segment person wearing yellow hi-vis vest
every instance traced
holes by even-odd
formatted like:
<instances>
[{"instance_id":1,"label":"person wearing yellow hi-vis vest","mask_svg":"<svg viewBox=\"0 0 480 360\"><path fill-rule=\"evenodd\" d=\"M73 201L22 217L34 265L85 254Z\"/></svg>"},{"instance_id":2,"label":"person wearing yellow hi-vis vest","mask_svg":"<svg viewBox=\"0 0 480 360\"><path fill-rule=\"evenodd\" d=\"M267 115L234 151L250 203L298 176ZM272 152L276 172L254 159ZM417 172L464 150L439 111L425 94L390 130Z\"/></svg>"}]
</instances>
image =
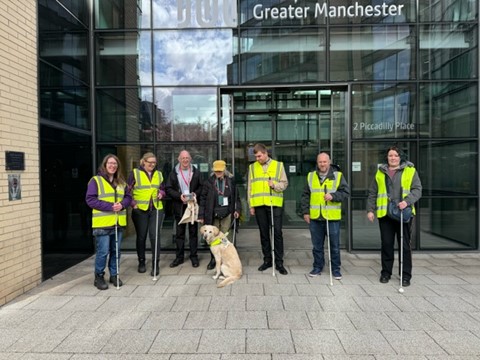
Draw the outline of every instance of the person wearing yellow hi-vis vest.
<instances>
[{"instance_id":1,"label":"person wearing yellow hi-vis vest","mask_svg":"<svg viewBox=\"0 0 480 360\"><path fill-rule=\"evenodd\" d=\"M127 221L126 209L130 206L131 200L131 196L121 172L121 165L117 156L110 154L105 156L98 170L98 174L89 181L86 194L86 203L92 210L92 224L93 232L96 242L95 273L94 285L100 290L105 290L109 287L104 278L105 270L108 261L108 265L110 276L109 282L117 286L122 286L123 284L119 278L117 264L120 259L120 247L124 228L126 227Z\"/></svg>"},{"instance_id":2,"label":"person wearing yellow hi-vis vest","mask_svg":"<svg viewBox=\"0 0 480 360\"><path fill-rule=\"evenodd\" d=\"M401 211L408 207L412 207L412 214L416 215L415 203L422 197L422 184L413 163L407 160L404 153L396 146L390 146L386 152L385 163L379 166L369 189L367 204L367 219L373 223L376 215L378 219L381 238L381 262L382 268L380 278L380 283L388 283L392 275L394 260L395 235L397 237L399 253L401 248L400 243L401 226L403 226L403 262L402 283L403 287L409 286L412 278L412 253L410 240L411 236L411 227L412 221L401 223L397 220L387 216L387 208L389 200L393 200Z\"/></svg>"},{"instance_id":3,"label":"person wearing yellow hi-vis vest","mask_svg":"<svg viewBox=\"0 0 480 360\"><path fill-rule=\"evenodd\" d=\"M152 267L150 275L155 276L159 274L159 262L160 232L164 218L164 211L162 199L166 197L164 180L162 172L156 170L157 164L157 158L153 153L147 152L141 157L139 166L131 172L127 181L128 186L132 194L132 220L134 224L136 232L136 247L138 262L138 273L146 273L146 241L148 233L150 241L150 245L152 256Z\"/></svg>"},{"instance_id":4,"label":"person wearing yellow hi-vis vest","mask_svg":"<svg viewBox=\"0 0 480 360\"><path fill-rule=\"evenodd\" d=\"M304 220L309 226L313 248L312 250L313 258L313 267L309 274L310 277L315 277L321 274L325 264L324 253L324 244L327 233L327 224L330 243L332 274L337 281L342 279L341 267L340 244L340 230L341 210L342 202L347 199L350 194L350 190L347 181L337 165L331 164L330 154L322 152L317 155L316 164L316 170L311 172L307 176L307 183L302 194L301 205Z\"/></svg>"},{"instance_id":5,"label":"person wearing yellow hi-vis vest","mask_svg":"<svg viewBox=\"0 0 480 360\"><path fill-rule=\"evenodd\" d=\"M274 265L280 274L285 275L288 273L283 264L283 257L284 253L282 227L283 217L283 192L288 187L288 182L283 163L269 158L267 147L263 144L258 143L254 145L253 150L256 160L254 163L250 164L247 177L248 180L247 191L248 202L251 216L255 216L259 228L261 244L263 256L263 263L257 270L263 271L273 266L272 246L271 242L270 231L272 215L273 209L273 227L274 237L273 242L275 263Z\"/></svg>"}]
</instances>

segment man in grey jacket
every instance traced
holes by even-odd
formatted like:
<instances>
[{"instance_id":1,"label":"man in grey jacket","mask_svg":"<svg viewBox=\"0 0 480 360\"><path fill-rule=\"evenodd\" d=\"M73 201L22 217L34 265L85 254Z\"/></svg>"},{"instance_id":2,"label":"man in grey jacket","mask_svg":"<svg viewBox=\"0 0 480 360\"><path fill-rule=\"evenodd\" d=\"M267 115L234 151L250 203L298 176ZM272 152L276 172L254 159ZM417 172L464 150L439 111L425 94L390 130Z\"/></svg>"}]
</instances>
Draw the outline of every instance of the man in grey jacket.
<instances>
[{"instance_id":1,"label":"man in grey jacket","mask_svg":"<svg viewBox=\"0 0 480 360\"><path fill-rule=\"evenodd\" d=\"M406 287L410 285L412 274L412 256L410 240L411 234L411 220L403 223L387 216L387 207L390 200L394 201L402 212L406 207L412 207L412 215L416 213L414 205L421 197L422 193L422 187L420 179L413 163L407 161L402 151L397 146L392 146L387 150L386 159L386 163L381 165L378 169L370 187L367 204L367 216L369 221L373 222L376 214L378 218L381 238L381 261L382 267L380 279L380 283L388 283L391 278L394 260L394 247L396 234L400 243L400 226L403 226L403 263L402 286Z\"/></svg>"}]
</instances>

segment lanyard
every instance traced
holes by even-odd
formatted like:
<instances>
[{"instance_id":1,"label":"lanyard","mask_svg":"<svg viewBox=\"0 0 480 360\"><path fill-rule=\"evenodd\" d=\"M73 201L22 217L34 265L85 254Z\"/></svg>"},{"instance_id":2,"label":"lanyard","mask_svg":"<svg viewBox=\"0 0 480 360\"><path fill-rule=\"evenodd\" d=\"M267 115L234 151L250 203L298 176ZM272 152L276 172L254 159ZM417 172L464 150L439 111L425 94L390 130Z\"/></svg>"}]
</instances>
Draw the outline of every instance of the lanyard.
<instances>
[{"instance_id":1,"label":"lanyard","mask_svg":"<svg viewBox=\"0 0 480 360\"><path fill-rule=\"evenodd\" d=\"M188 182L187 180L184 176L183 174L183 170L181 168L181 167L179 168L181 176L182 177L184 182L188 189L189 187L192 176L191 172L191 168L189 166L188 173Z\"/></svg>"},{"instance_id":2,"label":"lanyard","mask_svg":"<svg viewBox=\"0 0 480 360\"><path fill-rule=\"evenodd\" d=\"M223 195L224 195L226 179L224 178L222 182L222 189L221 191L219 187L220 181L221 180L217 178L215 182L215 188L218 194Z\"/></svg>"}]
</instances>

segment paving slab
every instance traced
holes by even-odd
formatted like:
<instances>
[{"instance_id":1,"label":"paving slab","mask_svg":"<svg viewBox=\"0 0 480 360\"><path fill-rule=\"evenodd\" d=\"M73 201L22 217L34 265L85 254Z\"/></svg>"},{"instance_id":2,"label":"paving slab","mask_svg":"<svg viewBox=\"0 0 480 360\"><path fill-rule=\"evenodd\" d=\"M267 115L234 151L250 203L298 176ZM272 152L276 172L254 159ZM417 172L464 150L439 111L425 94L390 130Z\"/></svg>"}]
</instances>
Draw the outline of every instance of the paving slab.
<instances>
[{"instance_id":1,"label":"paving slab","mask_svg":"<svg viewBox=\"0 0 480 360\"><path fill-rule=\"evenodd\" d=\"M289 248L285 253L285 265L290 274L273 276L271 271L258 272L257 268L262 262L260 251L253 246L239 250L244 266L244 274L240 280L224 288L219 288L206 267L210 254L200 253L200 268L193 268L189 261L174 269L168 267L175 254L161 254L160 275L155 282L150 275L137 273L136 254L122 254L121 266L124 285L119 290L112 285L104 292L93 287L93 257L48 280L0 308L0 359L44 360L247 360L480 360L480 258L477 254L443 254L415 253L412 284L399 294L399 279L395 275L387 285L379 283L380 255L376 253L352 254L342 252L343 279L330 286L328 270L314 279L308 276L312 262L311 250Z\"/></svg>"}]
</instances>

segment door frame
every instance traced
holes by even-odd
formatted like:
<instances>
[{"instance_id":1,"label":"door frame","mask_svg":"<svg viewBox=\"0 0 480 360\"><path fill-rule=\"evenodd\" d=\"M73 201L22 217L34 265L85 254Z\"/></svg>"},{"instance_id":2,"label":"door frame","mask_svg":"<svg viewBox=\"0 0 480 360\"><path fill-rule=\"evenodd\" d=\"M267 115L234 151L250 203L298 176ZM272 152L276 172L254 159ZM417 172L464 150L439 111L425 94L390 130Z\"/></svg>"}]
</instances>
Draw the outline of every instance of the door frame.
<instances>
[{"instance_id":1,"label":"door frame","mask_svg":"<svg viewBox=\"0 0 480 360\"><path fill-rule=\"evenodd\" d=\"M345 142L345 166L342 170L347 179L351 179L351 96L352 98L351 84L347 83L325 84L327 83L317 83L313 84L296 84L274 85L228 86L221 86L217 88L217 95L218 123L221 124L222 118L222 96L229 95L229 104L228 106L231 132L230 149L222 148L221 140L219 140L219 157L223 158L222 154L226 151L230 152L233 172L235 167L235 146L234 121L235 113L232 94L239 91L257 91L266 90L273 91L298 90L319 90L323 89L333 91L342 91L346 94L345 101L345 108L344 112L345 116L344 136ZM349 252L352 247L352 227L351 198L349 197L346 203L345 220L346 227L345 232L346 235L345 248ZM333 126L330 126L330 153L333 153L333 136L332 132ZM330 109L330 121L332 125L334 115L333 112L333 107L331 104ZM221 139L221 126L219 126L219 139ZM320 138L319 140L319 148L320 146ZM273 147L272 152L275 152Z\"/></svg>"}]
</instances>

